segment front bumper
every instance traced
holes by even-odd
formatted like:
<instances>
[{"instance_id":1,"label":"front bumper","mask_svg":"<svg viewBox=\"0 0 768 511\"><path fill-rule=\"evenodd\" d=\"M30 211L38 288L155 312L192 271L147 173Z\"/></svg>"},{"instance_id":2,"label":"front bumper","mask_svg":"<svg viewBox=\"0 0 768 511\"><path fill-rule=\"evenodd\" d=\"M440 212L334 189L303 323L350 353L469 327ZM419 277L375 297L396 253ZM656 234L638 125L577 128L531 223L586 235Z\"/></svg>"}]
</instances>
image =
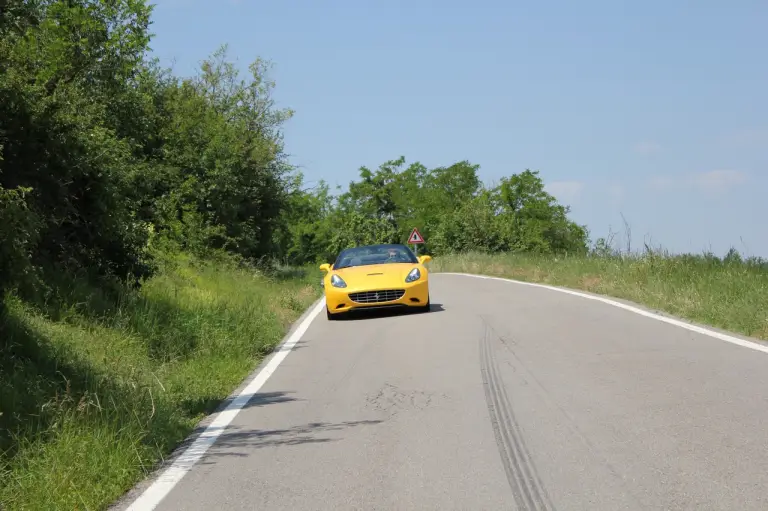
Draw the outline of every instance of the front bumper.
<instances>
[{"instance_id":1,"label":"front bumper","mask_svg":"<svg viewBox=\"0 0 768 511\"><path fill-rule=\"evenodd\" d=\"M401 285L398 289L405 292L398 298L386 300L387 295L392 296L391 290L359 288L336 288L328 285L324 287L327 309L332 314L343 313L353 310L392 307L425 307L429 299L428 280ZM365 297L356 297L360 300L365 300L364 303L354 301L350 296L358 293L365 293ZM376 291L381 295L378 301L375 296ZM384 291L391 291L385 295Z\"/></svg>"}]
</instances>

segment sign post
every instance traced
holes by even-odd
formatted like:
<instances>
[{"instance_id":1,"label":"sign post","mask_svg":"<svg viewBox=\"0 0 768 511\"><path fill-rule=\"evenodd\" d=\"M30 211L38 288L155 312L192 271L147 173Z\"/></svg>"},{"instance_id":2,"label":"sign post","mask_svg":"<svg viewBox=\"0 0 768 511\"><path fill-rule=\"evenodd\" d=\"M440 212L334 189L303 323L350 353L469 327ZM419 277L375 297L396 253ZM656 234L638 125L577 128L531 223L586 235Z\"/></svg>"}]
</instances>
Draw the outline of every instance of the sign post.
<instances>
[{"instance_id":1,"label":"sign post","mask_svg":"<svg viewBox=\"0 0 768 511\"><path fill-rule=\"evenodd\" d=\"M425 243L423 236L419 232L417 228L414 228L409 236L408 243L414 245L414 250L416 255L418 256L418 245Z\"/></svg>"}]
</instances>

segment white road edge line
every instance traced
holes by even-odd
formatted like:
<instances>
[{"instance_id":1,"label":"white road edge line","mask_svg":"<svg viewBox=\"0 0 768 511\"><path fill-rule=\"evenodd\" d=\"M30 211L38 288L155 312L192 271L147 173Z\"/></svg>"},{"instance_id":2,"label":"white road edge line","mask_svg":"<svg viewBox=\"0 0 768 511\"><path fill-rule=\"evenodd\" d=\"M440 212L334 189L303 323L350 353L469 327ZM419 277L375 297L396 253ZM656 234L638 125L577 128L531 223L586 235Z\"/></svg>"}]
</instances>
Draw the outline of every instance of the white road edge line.
<instances>
[{"instance_id":1,"label":"white road edge line","mask_svg":"<svg viewBox=\"0 0 768 511\"><path fill-rule=\"evenodd\" d=\"M170 492L173 488L202 457L236 416L265 383L305 333L311 323L326 305L323 297L314 307L290 336L274 354L265 367L255 375L251 381L238 395L210 424L178 458L172 465L168 468L128 507L126 511L149 511L154 509Z\"/></svg>"},{"instance_id":2,"label":"white road edge line","mask_svg":"<svg viewBox=\"0 0 768 511\"><path fill-rule=\"evenodd\" d=\"M455 275L501 281L527 286L551 290L600 302L616 307L647 317L730 343L768 354L768 346L749 341L733 336L667 317L607 298L588 294L563 288L505 278L474 274L454 272L435 272L432 274Z\"/></svg>"}]
</instances>

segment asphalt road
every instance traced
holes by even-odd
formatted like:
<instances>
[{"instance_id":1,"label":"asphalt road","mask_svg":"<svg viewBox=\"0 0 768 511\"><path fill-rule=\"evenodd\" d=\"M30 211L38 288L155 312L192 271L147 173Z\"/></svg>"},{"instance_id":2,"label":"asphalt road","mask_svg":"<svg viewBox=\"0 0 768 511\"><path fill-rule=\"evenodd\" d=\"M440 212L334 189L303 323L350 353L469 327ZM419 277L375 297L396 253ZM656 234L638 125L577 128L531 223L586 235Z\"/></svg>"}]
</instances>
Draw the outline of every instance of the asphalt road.
<instances>
[{"instance_id":1,"label":"asphalt road","mask_svg":"<svg viewBox=\"0 0 768 511\"><path fill-rule=\"evenodd\" d=\"M328 322L324 313L317 316L292 352L200 460L159 503L159 510L340 510L344 509L483 510L768 510L768 354L731 344L601 303L547 290L461 276L432 274L430 278L433 311L427 314L366 316L348 321Z\"/></svg>"}]
</instances>

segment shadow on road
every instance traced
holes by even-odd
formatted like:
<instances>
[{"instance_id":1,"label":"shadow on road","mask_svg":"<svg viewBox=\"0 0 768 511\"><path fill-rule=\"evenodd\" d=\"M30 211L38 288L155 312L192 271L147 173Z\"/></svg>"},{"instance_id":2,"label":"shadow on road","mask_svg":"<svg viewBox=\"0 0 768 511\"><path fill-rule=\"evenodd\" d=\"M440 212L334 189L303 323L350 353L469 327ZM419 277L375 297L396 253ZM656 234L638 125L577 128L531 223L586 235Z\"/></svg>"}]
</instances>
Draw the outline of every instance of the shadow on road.
<instances>
[{"instance_id":1,"label":"shadow on road","mask_svg":"<svg viewBox=\"0 0 768 511\"><path fill-rule=\"evenodd\" d=\"M291 351L295 351L304 348L308 346L308 342L303 339L293 344L290 350ZM280 348L285 349L285 348L281 346L276 348L275 347L275 352L279 351L282 349Z\"/></svg>"},{"instance_id":2,"label":"shadow on road","mask_svg":"<svg viewBox=\"0 0 768 511\"><path fill-rule=\"evenodd\" d=\"M339 319L343 321L353 321L377 318L416 315L420 313L410 309L398 308L372 308L370 309L362 309L351 311L340 316ZM432 303L429 312L420 314L428 314L445 311L444 305L437 303Z\"/></svg>"},{"instance_id":3,"label":"shadow on road","mask_svg":"<svg viewBox=\"0 0 768 511\"><path fill-rule=\"evenodd\" d=\"M373 426L384 421L378 420L361 420L359 421L348 421L337 423L319 422L283 429L262 430L237 427L229 427L218 439L205 458L202 464L215 464L218 457L246 457L250 455L250 450L268 447L322 443L337 441L341 439L338 434L331 438L334 433L356 427Z\"/></svg>"},{"instance_id":4,"label":"shadow on road","mask_svg":"<svg viewBox=\"0 0 768 511\"><path fill-rule=\"evenodd\" d=\"M287 395L293 392L261 392L253 395L243 409L259 407L267 405L298 401L298 399Z\"/></svg>"},{"instance_id":5,"label":"shadow on road","mask_svg":"<svg viewBox=\"0 0 768 511\"><path fill-rule=\"evenodd\" d=\"M221 401L221 398L209 398L201 397L196 399L186 400L181 403L182 408L188 415L196 415L202 413L206 415L225 409L230 402L230 400ZM267 405L296 401L299 399L289 396L287 392L262 392L254 394L243 408L245 409L259 407Z\"/></svg>"}]
</instances>

